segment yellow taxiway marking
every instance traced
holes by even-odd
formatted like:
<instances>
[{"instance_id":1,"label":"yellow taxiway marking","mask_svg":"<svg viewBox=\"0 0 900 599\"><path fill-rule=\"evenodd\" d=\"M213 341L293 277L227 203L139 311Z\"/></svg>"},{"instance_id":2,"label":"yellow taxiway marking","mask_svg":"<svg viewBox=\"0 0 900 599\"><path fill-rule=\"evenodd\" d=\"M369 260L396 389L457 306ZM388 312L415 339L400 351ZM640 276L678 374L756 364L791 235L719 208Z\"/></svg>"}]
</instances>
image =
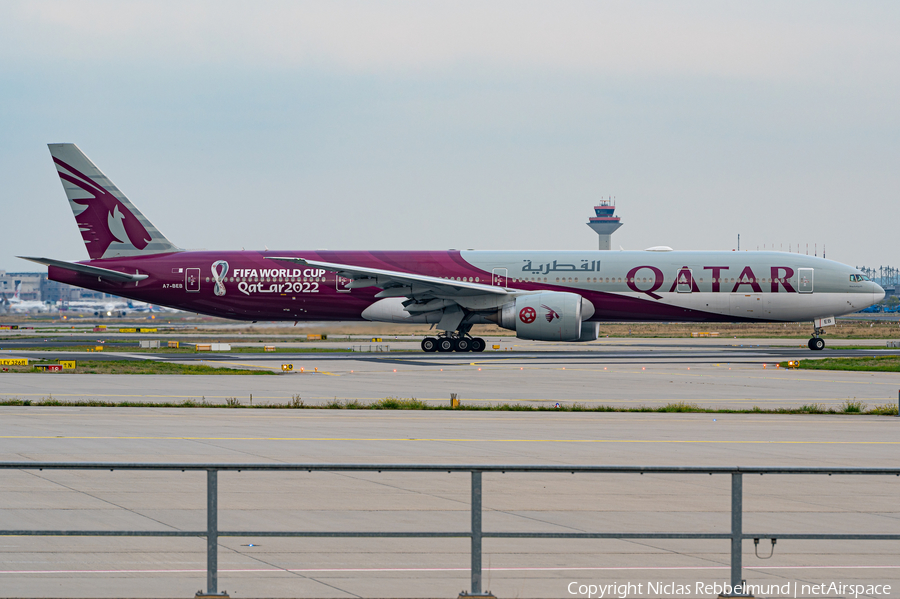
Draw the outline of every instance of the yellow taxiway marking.
<instances>
[{"instance_id":1,"label":"yellow taxiway marking","mask_svg":"<svg viewBox=\"0 0 900 599\"><path fill-rule=\"evenodd\" d=\"M735 378L757 380L773 380L771 376L756 376L746 374L748 370L758 371L763 370L773 375L783 373L787 376L795 371L785 368L770 368L766 369L755 367L735 366L734 374L729 375L724 371L714 369L704 372L703 365L693 366L697 371L638 370L613 366L603 369L572 366L563 367L530 365L519 368L525 371L560 371L564 370L574 372L595 372L611 374L649 374L671 376L712 378L725 379ZM810 378L791 376L791 379L775 379L780 382L804 382L877 385L896 385L898 381L879 382L875 381ZM494 368L490 366L500 360L474 363L469 364L483 366L487 370L515 370L511 368L501 367ZM897 372L874 371L857 371L861 374L897 375ZM366 371L366 374L382 373L387 371ZM666 364L649 364L649 366L669 366ZM823 375L827 371L820 371Z\"/></svg>"},{"instance_id":2,"label":"yellow taxiway marking","mask_svg":"<svg viewBox=\"0 0 900 599\"><path fill-rule=\"evenodd\" d=\"M748 370L766 370L772 373L791 373L789 369L767 369L745 366L735 366L735 373L731 376L720 370L713 370L705 373L700 370L703 366L695 366L699 372L646 370L619 369L615 365L607 369L593 368L544 366L528 365L519 368L524 371L549 371L594 372L610 374L649 374L671 376L715 378L735 378L755 380L772 380L771 376L749 376L745 374ZM498 371L515 370L515 366L506 367L496 362L515 359L509 359L467 363L446 364L441 371L454 373L472 366L481 367L486 371ZM776 379L780 382L800 382L833 383L857 385L896 385L897 381L878 382L878 381L807 378L793 376L788 379ZM434 368L426 368L389 370L356 370L355 374L375 375L386 374L440 372ZM209 361L210 363L234 365L279 370L280 366L266 366L242 363ZM860 374L896 375L898 373L886 372L872 372L860 371ZM332 376L342 376L331 372L312 372L306 371L301 374L326 374ZM651 367L658 364L650 364Z\"/></svg>"},{"instance_id":3,"label":"yellow taxiway marking","mask_svg":"<svg viewBox=\"0 0 900 599\"><path fill-rule=\"evenodd\" d=\"M20 440L29 439L42 440L51 439L74 440L187 440L210 441L282 441L305 442L349 441L362 442L448 442L471 443L477 442L496 443L575 443L608 444L618 443L633 444L735 444L767 445L778 444L803 445L900 445L900 441L792 441L780 440L776 441L766 440L671 440L649 439L487 439L465 438L390 438L314 437L209 437L187 436L63 436L44 435L28 436L0 436L0 439L13 439Z\"/></svg>"},{"instance_id":4,"label":"yellow taxiway marking","mask_svg":"<svg viewBox=\"0 0 900 599\"><path fill-rule=\"evenodd\" d=\"M250 363L244 363L223 361L211 360L200 360L201 363L205 362L211 364L232 365L256 368L277 370L280 369L280 366L277 367L273 366L267 366L262 364ZM174 363L181 363L179 362L171 362Z\"/></svg>"},{"instance_id":5,"label":"yellow taxiway marking","mask_svg":"<svg viewBox=\"0 0 900 599\"><path fill-rule=\"evenodd\" d=\"M211 364L234 365L255 368L262 368L274 370L280 370L282 366L267 366L259 364L231 362L223 361L212 361L206 360L200 362L206 362ZM341 376L341 375L323 371L305 371L301 373L295 371L291 374L321 374L331 376Z\"/></svg>"}]
</instances>

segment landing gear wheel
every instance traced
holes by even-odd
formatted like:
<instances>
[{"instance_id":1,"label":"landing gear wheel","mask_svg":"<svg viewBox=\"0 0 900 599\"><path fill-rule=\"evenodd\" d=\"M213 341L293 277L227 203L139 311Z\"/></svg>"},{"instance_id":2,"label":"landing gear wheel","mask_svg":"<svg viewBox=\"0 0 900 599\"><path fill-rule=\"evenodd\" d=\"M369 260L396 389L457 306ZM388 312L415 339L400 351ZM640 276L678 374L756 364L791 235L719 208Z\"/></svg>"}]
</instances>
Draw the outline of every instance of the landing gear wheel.
<instances>
[{"instance_id":1,"label":"landing gear wheel","mask_svg":"<svg viewBox=\"0 0 900 599\"><path fill-rule=\"evenodd\" d=\"M816 351L823 350L825 346L825 341L821 338L813 338L809 341L808 345L810 349Z\"/></svg>"},{"instance_id":2,"label":"landing gear wheel","mask_svg":"<svg viewBox=\"0 0 900 599\"><path fill-rule=\"evenodd\" d=\"M450 352L454 350L454 343L452 339L446 337L442 337L437 339L437 351L443 353Z\"/></svg>"},{"instance_id":3,"label":"landing gear wheel","mask_svg":"<svg viewBox=\"0 0 900 599\"><path fill-rule=\"evenodd\" d=\"M486 342L481 338L474 338L470 340L470 351L475 352L483 352L486 347Z\"/></svg>"},{"instance_id":4,"label":"landing gear wheel","mask_svg":"<svg viewBox=\"0 0 900 599\"><path fill-rule=\"evenodd\" d=\"M455 339L455 351L460 352L464 352L471 351L471 340L462 336L461 338Z\"/></svg>"},{"instance_id":5,"label":"landing gear wheel","mask_svg":"<svg viewBox=\"0 0 900 599\"><path fill-rule=\"evenodd\" d=\"M433 352L437 351L438 347L438 339L427 337L421 341L421 349L425 352Z\"/></svg>"}]
</instances>

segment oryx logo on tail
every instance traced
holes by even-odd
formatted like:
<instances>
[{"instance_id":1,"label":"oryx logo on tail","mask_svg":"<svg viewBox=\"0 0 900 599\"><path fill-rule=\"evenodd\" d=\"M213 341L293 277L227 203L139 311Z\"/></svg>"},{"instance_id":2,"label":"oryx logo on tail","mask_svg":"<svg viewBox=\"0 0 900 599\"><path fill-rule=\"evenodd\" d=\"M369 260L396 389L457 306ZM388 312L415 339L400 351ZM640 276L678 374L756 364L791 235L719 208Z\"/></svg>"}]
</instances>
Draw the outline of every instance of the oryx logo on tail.
<instances>
[{"instance_id":1,"label":"oryx logo on tail","mask_svg":"<svg viewBox=\"0 0 900 599\"><path fill-rule=\"evenodd\" d=\"M84 208L76 214L76 220L91 258L101 258L113 242L130 245L139 250L144 249L152 239L151 235L135 216L116 198L104 188L96 184L86 175L58 158L54 158L61 179L74 185L88 193L92 197L72 198L71 202Z\"/></svg>"},{"instance_id":2,"label":"oryx logo on tail","mask_svg":"<svg viewBox=\"0 0 900 599\"><path fill-rule=\"evenodd\" d=\"M51 154L88 252L92 259L180 251L160 233L101 171L73 144L49 144Z\"/></svg>"}]
</instances>

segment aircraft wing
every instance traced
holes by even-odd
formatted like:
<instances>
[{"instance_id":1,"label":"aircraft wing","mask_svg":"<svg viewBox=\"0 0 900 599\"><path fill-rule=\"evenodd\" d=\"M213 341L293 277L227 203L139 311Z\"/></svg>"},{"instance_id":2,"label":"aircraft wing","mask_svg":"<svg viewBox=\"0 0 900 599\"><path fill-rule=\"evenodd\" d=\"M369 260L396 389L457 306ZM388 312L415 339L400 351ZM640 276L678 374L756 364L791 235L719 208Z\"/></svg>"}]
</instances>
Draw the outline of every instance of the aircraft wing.
<instances>
[{"instance_id":1,"label":"aircraft wing","mask_svg":"<svg viewBox=\"0 0 900 599\"><path fill-rule=\"evenodd\" d=\"M440 297L468 296L486 294L505 296L515 292L515 290L479 283L459 281L409 273L326 262L294 257L266 257L264 258L314 267L335 273L351 280L349 287L356 288L376 286L384 289L375 297L413 297L425 295Z\"/></svg>"},{"instance_id":2,"label":"aircraft wing","mask_svg":"<svg viewBox=\"0 0 900 599\"><path fill-rule=\"evenodd\" d=\"M131 274L109 269L88 265L58 260L45 258L30 257L18 256L19 258L31 261L36 263L59 268L93 276L104 279L119 282L137 282L148 278L147 274Z\"/></svg>"}]
</instances>

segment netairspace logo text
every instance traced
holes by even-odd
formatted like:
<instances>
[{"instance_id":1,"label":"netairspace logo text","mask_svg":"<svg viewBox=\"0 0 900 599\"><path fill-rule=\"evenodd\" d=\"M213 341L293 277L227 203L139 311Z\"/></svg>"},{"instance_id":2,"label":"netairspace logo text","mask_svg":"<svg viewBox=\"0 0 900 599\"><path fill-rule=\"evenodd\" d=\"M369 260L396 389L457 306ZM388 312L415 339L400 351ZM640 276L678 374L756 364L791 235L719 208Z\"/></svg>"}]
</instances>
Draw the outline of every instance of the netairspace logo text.
<instances>
[{"instance_id":1,"label":"netairspace logo text","mask_svg":"<svg viewBox=\"0 0 900 599\"><path fill-rule=\"evenodd\" d=\"M888 595L891 591L891 585L867 584L845 584L841 582L827 582L815 584L793 582L781 585L771 584L748 584L732 586L726 582L683 584L667 582L592 584L575 581L568 584L567 588L569 595L594 599L626 599L643 595L670 596L697 595L702 596L735 595L799 597L822 596L837 596L857 598L861 595L872 596Z\"/></svg>"}]
</instances>

